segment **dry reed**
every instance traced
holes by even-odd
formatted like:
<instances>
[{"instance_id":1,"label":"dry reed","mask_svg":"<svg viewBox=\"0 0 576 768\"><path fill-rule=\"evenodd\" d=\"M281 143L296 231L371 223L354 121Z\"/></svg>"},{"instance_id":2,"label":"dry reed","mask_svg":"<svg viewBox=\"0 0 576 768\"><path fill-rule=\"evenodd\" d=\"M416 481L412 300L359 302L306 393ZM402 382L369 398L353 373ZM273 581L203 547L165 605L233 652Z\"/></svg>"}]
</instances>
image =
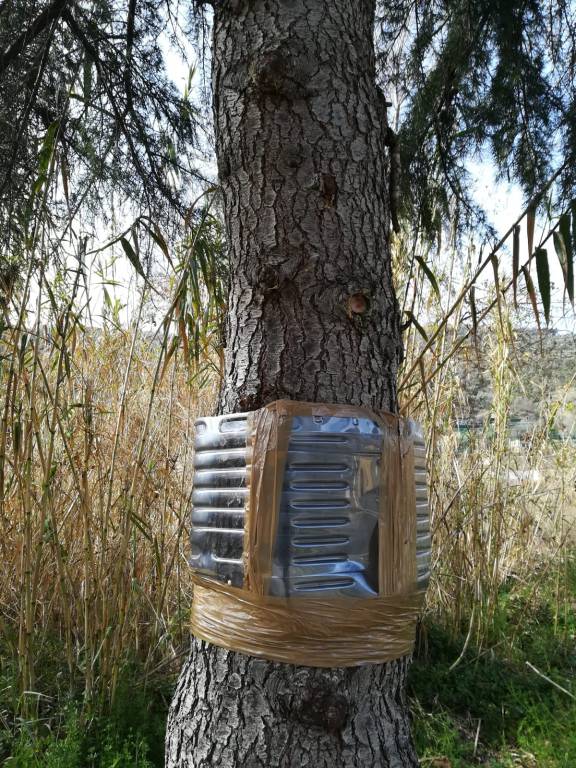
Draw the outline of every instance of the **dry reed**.
<instances>
[{"instance_id":1,"label":"dry reed","mask_svg":"<svg viewBox=\"0 0 576 768\"><path fill-rule=\"evenodd\" d=\"M190 588L186 560L186 526L192 475L191 437L195 415L211 411L214 395L213 377L200 387L184 359L186 346L170 342L168 329L176 325L181 335L185 313L166 319L162 343L140 327L150 308L144 295L127 330L110 316L96 329L92 324L80 269L66 271L60 286L32 265L21 287L5 300L0 340L0 543L3 567L0 572L0 609L5 648L18 662L21 712L33 716L40 649L55 638L66 654L67 686L91 704L112 699L124 664L136 656L148 674L169 664L186 644ZM514 374L514 335L503 296L497 297L482 344L469 331L462 342L466 303L459 299L447 324L439 325L457 291L461 268L454 256L439 279L444 307L423 274L402 274L403 265L414 263L405 252L396 261L399 284L407 284L405 306L415 318L429 316L431 325L439 330L423 356L421 332L413 325L408 329L401 404L427 425L430 489L434 536L433 576L428 605L450 626L480 645L489 641L503 587L512 581L527 582L534 570L569 557L570 513L575 509L576 450L569 442L553 445L548 438L551 409L546 410L520 451L509 440L507 428ZM488 370L493 397L490 418L464 445L454 423L468 405L461 378L467 365ZM512 483L514 473L541 480ZM180 278L176 294L184 294L185 280ZM564 598L558 581L558 613ZM29 289L36 279L35 299Z\"/></svg>"}]
</instances>

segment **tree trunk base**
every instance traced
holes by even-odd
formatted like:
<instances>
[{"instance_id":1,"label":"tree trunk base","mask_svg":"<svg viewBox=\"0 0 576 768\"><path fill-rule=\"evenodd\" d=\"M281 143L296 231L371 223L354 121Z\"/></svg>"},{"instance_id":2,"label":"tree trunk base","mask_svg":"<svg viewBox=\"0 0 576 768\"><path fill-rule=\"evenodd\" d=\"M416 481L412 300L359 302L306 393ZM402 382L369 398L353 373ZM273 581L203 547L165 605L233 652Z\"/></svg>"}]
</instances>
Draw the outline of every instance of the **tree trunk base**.
<instances>
[{"instance_id":1,"label":"tree trunk base","mask_svg":"<svg viewBox=\"0 0 576 768\"><path fill-rule=\"evenodd\" d=\"M224 649L193 638L191 654L183 668L169 714L166 742L166 768L204 768L210 766L225 768L409 768L419 765L411 738L409 713L404 694L410 657L383 664L350 668L324 669L296 666L262 660Z\"/></svg>"}]
</instances>

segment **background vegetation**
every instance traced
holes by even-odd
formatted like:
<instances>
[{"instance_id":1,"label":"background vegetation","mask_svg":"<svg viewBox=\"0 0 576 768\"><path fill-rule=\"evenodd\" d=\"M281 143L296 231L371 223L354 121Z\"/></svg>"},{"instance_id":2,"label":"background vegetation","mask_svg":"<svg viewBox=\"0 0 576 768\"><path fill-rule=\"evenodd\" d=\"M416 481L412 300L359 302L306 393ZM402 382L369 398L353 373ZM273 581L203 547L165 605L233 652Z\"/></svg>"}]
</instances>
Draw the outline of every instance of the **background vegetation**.
<instances>
[{"instance_id":1,"label":"background vegetation","mask_svg":"<svg viewBox=\"0 0 576 768\"><path fill-rule=\"evenodd\" d=\"M218 384L228 276L211 151L204 51L209 14L194 2L187 13L172 4L109 0L81 3L10 0L0 6L0 500L0 759L10 766L139 766L162 765L164 722L174 680L188 645L187 513L190 495L193 419L210 411ZM433 576L411 679L416 738L424 766L574 766L576 762L575 653L576 336L552 332L555 324L573 327L575 220L574 189L574 8L572 2L398 2L378 3L378 71L404 160L393 263L405 321L405 357L400 394L402 410L426 424L434 545ZM467 162L479 156L522 186L526 207L512 213L505 232L493 233L473 194ZM201 65L187 66L181 92L167 72L177 56L190 57L190 42Z\"/></svg>"},{"instance_id":2,"label":"background vegetation","mask_svg":"<svg viewBox=\"0 0 576 768\"><path fill-rule=\"evenodd\" d=\"M142 275L128 292L103 269L99 279L105 289L101 308L94 305L77 262L20 275L4 298L1 356L0 543L4 568L0 573L1 620L0 747L8 765L161 766L163 729L172 684L188 642L187 618L191 595L186 562L186 521L191 485L193 421L212 407L218 381L221 296L215 274L225 279L219 223L204 206L190 225L190 234L170 257L176 269L153 289ZM461 298L450 322L444 322L447 304L465 279L466 264L443 274L440 255L432 278L421 268L409 275L398 259L397 282L412 297L414 317L427 317L426 327L412 323L407 329L402 398L405 411L426 422L434 538L433 579L419 636L411 685L417 742L425 765L570 765L576 753L574 696L576 571L573 526L576 509L576 445L573 413L575 336L524 329L530 296L519 290L519 309L508 305L502 289L480 332L466 316L470 304ZM489 307L497 292L486 283L481 307ZM122 323L123 302L133 307L130 322Z\"/></svg>"}]
</instances>

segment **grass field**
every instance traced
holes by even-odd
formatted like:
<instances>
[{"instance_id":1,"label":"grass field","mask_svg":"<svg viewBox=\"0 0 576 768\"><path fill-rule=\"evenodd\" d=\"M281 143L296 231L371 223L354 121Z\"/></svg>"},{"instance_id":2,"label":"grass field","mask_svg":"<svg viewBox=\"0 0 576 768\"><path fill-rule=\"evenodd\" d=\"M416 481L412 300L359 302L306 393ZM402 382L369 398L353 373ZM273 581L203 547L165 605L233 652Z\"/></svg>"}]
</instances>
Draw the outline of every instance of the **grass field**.
<instances>
[{"instance_id":1,"label":"grass field","mask_svg":"<svg viewBox=\"0 0 576 768\"><path fill-rule=\"evenodd\" d=\"M145 768L162 765L164 729L171 693L189 641L188 616L191 597L186 534L192 473L192 435L195 416L210 412L214 398L213 378L200 379L181 348L167 338L160 345L137 327L121 331L111 323L96 333L85 332L71 303L63 302L55 325L26 331L16 325L3 327L0 339L0 762L24 768ZM467 393L462 387L462 361L456 358L435 376L408 411L426 424L434 549L433 574L410 681L415 736L423 766L576 766L576 713L572 683L576 664L576 574L573 527L576 502L576 447L571 440L551 439L556 414L565 408L569 382L560 367L552 399L542 399L531 433L516 447L508 437L515 388L529 376L515 370L510 326L497 326L485 342L484 363L490 391L483 427L463 439L455 426L455 414L465 412ZM476 366L474 346L467 351Z\"/></svg>"},{"instance_id":2,"label":"grass field","mask_svg":"<svg viewBox=\"0 0 576 768\"><path fill-rule=\"evenodd\" d=\"M413 712L415 740L423 766L462 768L479 765L495 768L570 768L576 764L576 703L573 682L576 671L576 601L565 599L569 591L576 595L576 558L569 561L562 585L563 595L557 595L558 573L550 571L536 599L530 584L501 594L493 635L482 649L470 644L462 655L465 635L446 629L429 614L419 628L415 662L411 672L409 692ZM138 662L124 664L113 704L104 712L83 713L82 696L62 688L61 681L67 678L66 653L61 643L55 638L43 648L38 683L38 720L27 722L17 715L17 669L4 661L0 683L0 753L7 766L26 768L145 768L163 765L163 739L166 716L177 667L177 659L169 668L148 676Z\"/></svg>"}]
</instances>

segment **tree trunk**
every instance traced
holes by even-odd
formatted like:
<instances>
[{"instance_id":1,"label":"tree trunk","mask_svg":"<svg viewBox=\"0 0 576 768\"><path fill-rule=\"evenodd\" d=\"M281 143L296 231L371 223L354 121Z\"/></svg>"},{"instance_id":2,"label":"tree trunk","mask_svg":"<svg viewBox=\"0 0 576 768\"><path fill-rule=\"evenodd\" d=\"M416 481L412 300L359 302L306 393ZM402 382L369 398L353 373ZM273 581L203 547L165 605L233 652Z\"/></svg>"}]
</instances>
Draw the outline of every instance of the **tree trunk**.
<instances>
[{"instance_id":1,"label":"tree trunk","mask_svg":"<svg viewBox=\"0 0 576 768\"><path fill-rule=\"evenodd\" d=\"M249 411L277 399L353 404L396 411L396 369L402 352L399 314L392 281L389 242L390 215L387 177L385 101L375 82L373 39L374 0L220 0L214 10L213 79L216 146L230 253L232 279L226 340L226 365L220 403L221 412ZM168 768L257 768L352 768L417 766L404 695L408 658L386 664L342 669L317 669L263 661L194 640L190 657L183 670L170 711L166 752Z\"/></svg>"}]
</instances>

